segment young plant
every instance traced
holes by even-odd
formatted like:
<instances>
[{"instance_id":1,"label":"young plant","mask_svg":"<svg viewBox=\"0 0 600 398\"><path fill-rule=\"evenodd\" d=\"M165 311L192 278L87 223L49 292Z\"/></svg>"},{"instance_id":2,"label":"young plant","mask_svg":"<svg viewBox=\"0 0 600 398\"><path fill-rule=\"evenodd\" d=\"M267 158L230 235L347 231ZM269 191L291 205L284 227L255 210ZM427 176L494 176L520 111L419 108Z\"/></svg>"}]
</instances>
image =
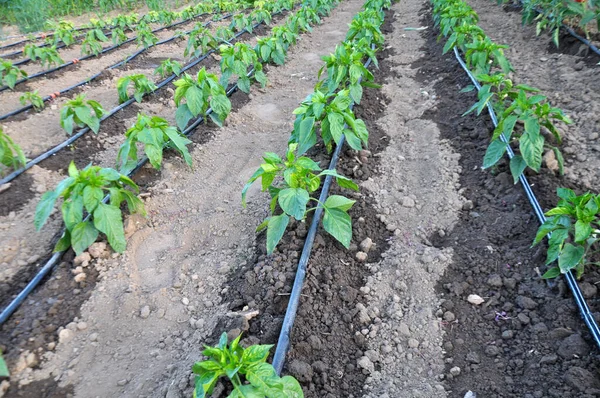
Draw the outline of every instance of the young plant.
<instances>
[{"instance_id":1,"label":"young plant","mask_svg":"<svg viewBox=\"0 0 600 398\"><path fill-rule=\"evenodd\" d=\"M225 26L221 26L216 29L215 34L214 36L217 41L228 42L232 40L235 36L235 35L234 31L230 28Z\"/></svg>"},{"instance_id":2,"label":"young plant","mask_svg":"<svg viewBox=\"0 0 600 398\"><path fill-rule=\"evenodd\" d=\"M363 119L356 119L354 114L350 107L352 101L349 90L342 90L336 93L321 91L318 84L315 90L293 113L297 115L294 125L294 130L291 136L291 142L298 143L298 154L303 154L317 143L317 129L321 128L320 133L327 150L331 153L333 141L338 145L343 134L348 144L352 149L361 150L363 146L367 147L369 134Z\"/></svg>"},{"instance_id":3,"label":"young plant","mask_svg":"<svg viewBox=\"0 0 600 398\"><path fill-rule=\"evenodd\" d=\"M0 129L0 176L4 175L9 170L15 170L25 166L26 162L25 156L22 150L7 134L3 133L2 127Z\"/></svg>"},{"instance_id":4,"label":"young plant","mask_svg":"<svg viewBox=\"0 0 600 398\"><path fill-rule=\"evenodd\" d=\"M101 28L96 28L88 31L85 38L82 43L81 52L82 54L91 55L97 55L101 53L103 49L102 43L108 41L108 39Z\"/></svg>"},{"instance_id":5,"label":"young plant","mask_svg":"<svg viewBox=\"0 0 600 398\"><path fill-rule=\"evenodd\" d=\"M271 15L268 10L258 8L254 10L250 13L250 15L251 21L255 24L265 22L265 24L269 24L270 23L272 19Z\"/></svg>"},{"instance_id":6,"label":"young plant","mask_svg":"<svg viewBox=\"0 0 600 398\"><path fill-rule=\"evenodd\" d=\"M251 81L247 74L250 67L254 67L254 73L253 78L257 81L264 87L267 83L267 79L262 66L258 59L257 53L248 45L244 43L237 43L233 46L224 45L220 46L221 61L220 63L222 74L220 82L225 87L227 87L232 76L238 76L237 84L238 88L248 94L250 90Z\"/></svg>"},{"instance_id":7,"label":"young plant","mask_svg":"<svg viewBox=\"0 0 600 398\"><path fill-rule=\"evenodd\" d=\"M174 97L175 104L177 105L176 118L177 124L180 130L184 131L189 121L195 117L200 115L204 116L208 110L209 104L213 111L209 114L212 121L219 126L222 126L224 120L229 114L231 110L231 104L224 88L219 82L216 75L208 73L204 67L198 73L196 79L185 73L183 77L175 82L176 89ZM185 103L181 102L185 99Z\"/></svg>"},{"instance_id":8,"label":"young plant","mask_svg":"<svg viewBox=\"0 0 600 398\"><path fill-rule=\"evenodd\" d=\"M257 232L267 228L267 253L271 254L283 236L291 217L299 221L304 220L309 212L321 206L324 210L323 228L345 247L349 247L352 235L352 228L351 219L347 212L351 208L355 201L339 195L332 195L323 203L311 196L321 185L321 178L327 175L335 177L338 185L343 188L347 188L357 191L359 187L348 178L340 175L334 170L326 170L322 171L318 164L308 157L298 157L296 153L299 144L293 143L289 145L285 160L274 153L266 153L263 158L265 162L252 176L242 191L242 203L245 207L246 194L248 189L257 179L261 179L262 191L268 191L271 197L270 214L257 229ZM308 208L308 202L315 202L316 207Z\"/></svg>"},{"instance_id":9,"label":"young plant","mask_svg":"<svg viewBox=\"0 0 600 398\"><path fill-rule=\"evenodd\" d=\"M100 126L100 119L105 113L101 105L97 101L91 100L86 100L84 95L82 94L73 99L66 102L61 111L60 120L61 127L70 135L71 135L75 126L82 128L86 126L90 128L94 133L98 133Z\"/></svg>"},{"instance_id":10,"label":"young plant","mask_svg":"<svg viewBox=\"0 0 600 398\"><path fill-rule=\"evenodd\" d=\"M45 107L44 101L40 95L38 94L38 90L36 90L32 92L26 92L20 96L19 100L22 105L24 106L28 103L30 103L37 112Z\"/></svg>"},{"instance_id":11,"label":"young plant","mask_svg":"<svg viewBox=\"0 0 600 398\"><path fill-rule=\"evenodd\" d=\"M158 38L152 31L148 25L142 22L138 27L137 34L137 40L138 46L143 46L145 49L154 45L158 42Z\"/></svg>"},{"instance_id":12,"label":"young plant","mask_svg":"<svg viewBox=\"0 0 600 398\"><path fill-rule=\"evenodd\" d=\"M374 76L363 64L365 58L369 56L377 67L377 61L374 52L367 46L363 46L365 39L360 39L361 46L356 43L346 43L336 46L334 53L323 57L325 64L318 72L319 79L323 72L327 70L327 78L324 82L327 86L328 90L332 92L340 88L345 89L349 89L349 94L351 98L355 103L360 104L363 92L362 86L377 88L381 87L373 82Z\"/></svg>"},{"instance_id":13,"label":"young plant","mask_svg":"<svg viewBox=\"0 0 600 398\"><path fill-rule=\"evenodd\" d=\"M600 196L589 193L578 196L570 189L558 188L557 193L560 199L557 206L546 213L547 219L539 228L533 245L540 243L547 235L551 234L548 241L549 246L547 254L546 264L548 265L558 260L557 266L552 267L544 274L542 278L554 278L571 270L575 271L578 279L583 274L586 264L600 266L600 262L591 262L590 259L600 251L597 243L600 238L600 219L598 215L600 207Z\"/></svg>"},{"instance_id":14,"label":"young plant","mask_svg":"<svg viewBox=\"0 0 600 398\"><path fill-rule=\"evenodd\" d=\"M192 142L179 132L177 128L170 126L165 119L158 117L150 117L140 113L134 126L127 130L125 134L126 138L125 142L121 146L117 156L119 169L121 173L126 174L135 168L138 162L137 151L137 142L144 144L144 151L153 167L159 170L161 166L164 148L169 148L174 149L182 155L188 165L192 165L192 159L186 146Z\"/></svg>"},{"instance_id":15,"label":"young plant","mask_svg":"<svg viewBox=\"0 0 600 398\"><path fill-rule=\"evenodd\" d=\"M358 41L362 39L365 39L369 45L373 44L379 48L383 45L385 39L380 29L382 21L376 11L367 10L357 14L350 24L350 28L346 37L346 41Z\"/></svg>"},{"instance_id":16,"label":"young plant","mask_svg":"<svg viewBox=\"0 0 600 398\"><path fill-rule=\"evenodd\" d=\"M239 345L241 335L228 344L227 334L223 333L220 338L218 346L212 347L206 346L202 354L208 358L207 360L196 362L192 369L196 377L194 393L194 398L204 398L211 394L219 379L224 376L228 378L234 388L229 398L240 398L244 397L261 398L271 397L286 398L303 398L303 392L297 380L290 376L279 377L272 366L266 360L272 345L252 345L245 349Z\"/></svg>"},{"instance_id":17,"label":"young plant","mask_svg":"<svg viewBox=\"0 0 600 398\"><path fill-rule=\"evenodd\" d=\"M131 13L133 14L129 14L123 15L124 14L119 15L112 19L111 24L112 25L123 30L127 29L132 30L137 24L139 19L137 14Z\"/></svg>"},{"instance_id":18,"label":"young plant","mask_svg":"<svg viewBox=\"0 0 600 398\"><path fill-rule=\"evenodd\" d=\"M119 102L123 103L130 99L128 92L129 84L133 84L134 89L133 96L137 102L142 102L143 96L153 92L157 89L157 86L143 74L134 74L120 78L117 82L117 89L119 97Z\"/></svg>"},{"instance_id":19,"label":"young plant","mask_svg":"<svg viewBox=\"0 0 600 398\"><path fill-rule=\"evenodd\" d=\"M68 169L69 177L59 183L55 190L46 192L42 197L36 208L34 219L35 228L39 231L43 226L52 212L58 198L63 198L61 209L66 231L54 248L55 252L65 251L71 246L78 256L96 241L100 233L106 235L108 242L114 251L121 253L125 250L126 246L121 208L121 203L125 201L130 213L146 214L143 203L136 194L139 190L136 184L129 178L113 169L90 165L79 171L72 161ZM110 203L104 203L102 199L110 193ZM84 219L84 211L90 216ZM133 188L134 192L130 191L127 187Z\"/></svg>"},{"instance_id":20,"label":"young plant","mask_svg":"<svg viewBox=\"0 0 600 398\"><path fill-rule=\"evenodd\" d=\"M27 78L27 73L23 70L15 66L9 61L2 61L0 64L0 75L2 84L7 86L11 89L14 89L17 81L20 77Z\"/></svg>"},{"instance_id":21,"label":"young plant","mask_svg":"<svg viewBox=\"0 0 600 398\"><path fill-rule=\"evenodd\" d=\"M298 37L298 32L293 31L289 26L286 25L282 26L277 26L272 29L272 36L280 40L287 50L290 45L295 45Z\"/></svg>"},{"instance_id":22,"label":"young plant","mask_svg":"<svg viewBox=\"0 0 600 398\"><path fill-rule=\"evenodd\" d=\"M156 68L154 74L157 74L163 78L174 74L179 77L182 68L182 64L177 61L174 61L170 59L166 59L161 62L160 66Z\"/></svg>"},{"instance_id":23,"label":"young plant","mask_svg":"<svg viewBox=\"0 0 600 398\"><path fill-rule=\"evenodd\" d=\"M205 53L211 49L215 49L217 46L217 40L212 35L208 29L200 24L198 24L190 33L184 54L185 57L191 56L195 57L199 57L201 54Z\"/></svg>"},{"instance_id":24,"label":"young plant","mask_svg":"<svg viewBox=\"0 0 600 398\"><path fill-rule=\"evenodd\" d=\"M61 41L65 44L66 48L75 43L75 39L74 34L75 32L74 25L72 22L63 20L56 23L50 24L50 28L54 30L54 35L47 38L47 42L52 45L58 45Z\"/></svg>"},{"instance_id":25,"label":"young plant","mask_svg":"<svg viewBox=\"0 0 600 398\"><path fill-rule=\"evenodd\" d=\"M503 157L509 145L501 140L502 134L508 143L512 141L518 143L518 154L511 159L510 168L515 184L527 166L538 173L541 167L544 149L548 149L553 151L558 162L559 172L563 173L564 160L561 153L557 147L550 145L544 137L544 132L552 136L557 143L561 144L561 136L554 123L560 121L569 125L571 121L560 108L551 107L545 96L538 94L539 90L526 85L518 85L514 87L509 79L504 78L501 73L493 75L479 75L478 77L484 84L478 94L478 101L465 114L476 111L478 116L489 102L493 103L494 109L499 117L498 125L494 132L489 146L484 157L483 167L488 168L494 165ZM522 129L517 123L523 124ZM498 98L497 102L492 100Z\"/></svg>"},{"instance_id":26,"label":"young plant","mask_svg":"<svg viewBox=\"0 0 600 398\"><path fill-rule=\"evenodd\" d=\"M115 27L112 31L112 39L113 45L119 45L123 43L128 40L128 38L123 29L119 27Z\"/></svg>"},{"instance_id":27,"label":"young plant","mask_svg":"<svg viewBox=\"0 0 600 398\"><path fill-rule=\"evenodd\" d=\"M56 46L46 47L39 47L32 43L25 46L23 51L25 55L30 58L34 62L39 60L40 64L44 67L49 67L52 65L56 65L63 64L64 62L57 52Z\"/></svg>"},{"instance_id":28,"label":"young plant","mask_svg":"<svg viewBox=\"0 0 600 398\"><path fill-rule=\"evenodd\" d=\"M253 21L251 15L237 14L232 19L230 26L230 28L238 32L245 30L252 34L253 26Z\"/></svg>"},{"instance_id":29,"label":"young plant","mask_svg":"<svg viewBox=\"0 0 600 398\"><path fill-rule=\"evenodd\" d=\"M287 49L282 40L279 38L271 36L272 37L268 37L258 38L256 47L255 48L255 52L260 55L261 61L265 63L270 63L278 65L284 65L287 53Z\"/></svg>"}]
</instances>

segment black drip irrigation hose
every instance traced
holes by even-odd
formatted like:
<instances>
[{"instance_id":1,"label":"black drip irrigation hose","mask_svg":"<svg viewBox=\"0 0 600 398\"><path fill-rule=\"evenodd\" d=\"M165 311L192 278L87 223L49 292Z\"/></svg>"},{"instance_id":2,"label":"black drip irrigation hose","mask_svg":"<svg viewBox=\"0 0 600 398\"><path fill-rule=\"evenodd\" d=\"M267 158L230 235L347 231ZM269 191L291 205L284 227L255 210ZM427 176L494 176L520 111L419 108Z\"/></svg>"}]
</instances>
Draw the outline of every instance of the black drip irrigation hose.
<instances>
[{"instance_id":1,"label":"black drip irrigation hose","mask_svg":"<svg viewBox=\"0 0 600 398\"><path fill-rule=\"evenodd\" d=\"M164 29L182 24L196 18L210 13L203 12L185 20L180 21L169 26L158 28L152 32L154 33ZM0 54L0 58L12 57L24 53L20 50L10 53ZM112 37L112 29L116 28L116 26L102 28L104 34L108 37ZM31 59L25 59L12 64L16 66L21 65L27 63L31 61ZM48 43L44 43L36 47L41 48L47 47L52 45ZM65 43L57 45L56 49L60 49L66 47ZM76 30L91 30L95 27L88 27L86 28L79 28ZM78 40L77 43L72 44L79 44L84 40ZM133 29L129 28L129 30L133 32ZM82 38L82 35L77 37ZM138 23L135 25L139 25L139 21ZM120 43L125 44L126 42ZM50 36L55 34L51 34ZM23 41L26 42L27 40Z\"/></svg>"},{"instance_id":2,"label":"black drip irrigation hose","mask_svg":"<svg viewBox=\"0 0 600 398\"><path fill-rule=\"evenodd\" d=\"M91 130L89 127L85 127L66 140L49 150L41 154L32 160L26 163L24 167L16 170L0 180L0 185L10 182L35 165L45 160L71 144ZM111 110L100 119L100 122L102 122L136 101L133 97L126 101ZM195 66L215 52L216 50L212 49L197 59L191 62L181 69L180 74ZM160 89L175 79L178 75L172 74L171 76L163 80L157 84L157 88L151 93L153 93ZM234 38L235 40L248 31L243 30L235 34ZM254 25L254 28L258 27L262 22Z\"/></svg>"},{"instance_id":3,"label":"black drip irrigation hose","mask_svg":"<svg viewBox=\"0 0 600 398\"><path fill-rule=\"evenodd\" d=\"M6 45L0 46L0 50L11 48L18 45L32 41L42 40L48 37L52 37L56 34L52 32L44 36L43 35L37 36L32 39L28 38L15 42ZM90 30L94 27L80 27L73 30L80 32L86 30ZM112 29L116 27L115 25L111 27L107 27L107 29ZM47 46L47 44L44 44L37 47L43 47ZM7 56L6 54L2 54L0 57Z\"/></svg>"},{"instance_id":4,"label":"black drip irrigation hose","mask_svg":"<svg viewBox=\"0 0 600 398\"><path fill-rule=\"evenodd\" d=\"M61 259L65 251L54 253L51 257L38 272L34 277L26 286L9 304L0 314L0 326L4 324L8 319L18 308L27 297L52 270ZM182 133L188 137L192 135L197 127L206 119L201 115L197 120L184 130ZM128 174L128 176L134 175L149 160L145 155ZM231 88L226 91L226 95L229 97L239 88L236 82ZM200 59L195 61L194 65L189 65L182 69L182 72L190 68L200 62ZM235 39L248 31L245 29L236 34ZM208 116L213 112L212 107L209 108L204 116ZM204 59L216 50L211 50L201 58ZM249 78L254 72L254 67L246 74ZM261 25L263 21L253 25L253 29ZM103 203L107 203L109 196L108 194L103 200ZM172 75L169 79L165 79L170 81L174 79L177 75ZM326 182L328 178L331 184L331 176L326 176ZM272 15L277 15L283 13L280 11ZM343 135L339 143L343 144ZM132 98L127 102L132 103L134 99ZM163 81L161 87L168 83ZM64 228L61 235L61 237L64 233ZM85 218L88 219L89 215Z\"/></svg>"},{"instance_id":5,"label":"black drip irrigation hose","mask_svg":"<svg viewBox=\"0 0 600 398\"><path fill-rule=\"evenodd\" d=\"M16 81L15 86L22 83L29 81L34 78L46 75L80 62L107 53L136 40L138 36L135 36L121 43L105 48L98 54L90 54L78 59L76 59L50 69L33 74L25 78ZM152 34L163 30L168 29L187 23L192 20L207 13L203 13L183 21L179 22L153 30ZM0 93L10 88L7 85L0 87ZM27 60L21 61L21 63L30 61L28 58ZM20 63L16 63L13 65L19 65Z\"/></svg>"},{"instance_id":6,"label":"black drip irrigation hose","mask_svg":"<svg viewBox=\"0 0 600 398\"><path fill-rule=\"evenodd\" d=\"M573 294L576 303L579 309L581 315L585 323L588 327L599 349L600 347L600 330L580 289L570 269L565 275L568 284ZM543 224L546 220L543 210L532 189L525 175L521 173L519 180L534 211L540 223ZM454 52L456 59L467 74L479 92L481 86L475 77L471 72L455 47ZM487 105L488 111L495 127L498 127L498 120L491 104L488 101ZM507 154L510 160L514 157L514 153L510 145L507 145ZM502 133L499 138L506 144L509 143L504 134Z\"/></svg>"},{"instance_id":7,"label":"black drip irrigation hose","mask_svg":"<svg viewBox=\"0 0 600 398\"><path fill-rule=\"evenodd\" d=\"M589 47L593 52L599 56L600 56L600 50L588 40L585 38L576 33L572 28L563 24L563 28L570 34Z\"/></svg>"},{"instance_id":8,"label":"black drip irrigation hose","mask_svg":"<svg viewBox=\"0 0 600 398\"><path fill-rule=\"evenodd\" d=\"M284 318L273 359L273 366L278 375L280 374L283 369L286 355L289 348L291 334L299 305L304 280L306 275L308 263L317 231L323 211L323 206L318 206L314 214L305 242L298 265L296 274L292 290ZM331 158L328 170L335 170L341 151L345 141L345 136L343 133L339 141ZM322 190L319 196L319 203L324 203L327 199L333 176L327 175L323 184ZM371 64L371 57L364 63L365 69ZM354 104L349 107L352 109Z\"/></svg>"},{"instance_id":9,"label":"black drip irrigation hose","mask_svg":"<svg viewBox=\"0 0 600 398\"><path fill-rule=\"evenodd\" d=\"M55 252L51 257L34 277L27 285L0 314L0 326L3 325L22 303L26 298L53 269L60 260L66 251ZM204 117L200 116L195 122L185 129L182 133L188 137L192 135L195 130L205 119ZM148 157L144 156L128 174L128 176L132 176L144 166L148 162ZM237 82L225 93L229 97L238 89ZM206 111L206 116L210 115L213 111L211 107ZM107 203L110 197L108 194L103 200L103 203ZM249 78L254 72L254 68L247 75ZM89 213L84 220L89 219ZM63 230L61 236L66 232Z\"/></svg>"},{"instance_id":10,"label":"black drip irrigation hose","mask_svg":"<svg viewBox=\"0 0 600 398\"><path fill-rule=\"evenodd\" d=\"M578 34L570 27L561 22L561 27L569 33L569 34L577 39L589 47L592 52L593 52L599 56L600 56L600 50L588 40ZM536 7L532 8L539 14L541 15L545 15L545 14L540 8ZM519 2L523 8L524 4L523 0L519 0Z\"/></svg>"},{"instance_id":11,"label":"black drip irrigation hose","mask_svg":"<svg viewBox=\"0 0 600 398\"><path fill-rule=\"evenodd\" d=\"M168 43L175 40L181 36L176 35L172 37L165 39L147 47L142 48L122 61L120 61L106 68L106 70L110 70L118 68L130 62L138 56L150 49L157 46ZM57 92L52 95L48 95L42 98L45 103L76 88L84 85L101 76L104 71L101 71L89 77L82 81ZM1 121L31 109L33 109L33 105L29 104L8 113L0 116L0 121ZM219 22L225 19L232 17L232 13L225 15L216 21L209 21L202 25L206 27L215 22ZM192 31L186 31L185 35L189 34Z\"/></svg>"}]
</instances>

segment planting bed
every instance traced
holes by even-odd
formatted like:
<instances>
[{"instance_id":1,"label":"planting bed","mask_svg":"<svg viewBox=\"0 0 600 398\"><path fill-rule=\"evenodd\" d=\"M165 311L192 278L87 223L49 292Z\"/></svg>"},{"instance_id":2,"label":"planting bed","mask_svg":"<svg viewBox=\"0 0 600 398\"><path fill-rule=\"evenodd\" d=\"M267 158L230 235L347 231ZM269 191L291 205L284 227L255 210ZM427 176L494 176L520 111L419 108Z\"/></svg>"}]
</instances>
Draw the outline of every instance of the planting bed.
<instances>
[{"instance_id":1,"label":"planting bed","mask_svg":"<svg viewBox=\"0 0 600 398\"><path fill-rule=\"evenodd\" d=\"M475 94L459 92L471 82L450 51L444 56L429 2L402 0L385 12L383 48L377 54L379 67L369 66L381 88L366 88L354 111L370 131L368 149L356 151L345 145L335 170L360 185L357 193L333 185L329 195L344 195L356 201L350 211L353 235L348 250L320 227L316 236L282 374L295 376L307 397L405 398L484 397L592 397L600 395L598 352L563 278L548 283L539 277L545 271L546 243L530 248L539 224L520 185L514 185L505 159L486 171L480 167L494 127L487 114L461 116L477 99ZM295 117L292 112L314 89L323 60L345 38L349 23L363 5L363 0L344 0L290 48L284 66L266 65L267 87L252 86L249 95L237 90L231 97L232 109L222 128L202 123L191 137L192 169L172 151L165 155L160 172L147 165L135 174L148 215L126 216L127 250L118 255L102 244L90 248L91 260L74 263L75 254L68 250L60 263L0 329L0 345L12 375L0 385L0 397L191 397L194 387L193 363L201 358L202 344L215 345L223 331L232 338L243 332L242 345L277 344L312 215L302 222L293 220L273 254L266 254L267 236L254 230L268 214L268 195L255 183L247 193L248 207L241 207L240 192L267 152L284 154ZM511 46L504 52L514 67L513 80L537 87L573 119L573 125L560 125L567 173L562 178L544 166L539 174L525 172L545 211L555 206L557 186L599 192L598 94L593 77L597 60L565 46L559 51L548 46L548 37L536 37L534 28L520 26L520 16L485 0L469 0L486 32L494 41ZM0 307L5 307L48 259L62 228L59 210L39 233L32 224L39 197L66 176L69 161L112 167L124 134L141 111L175 122L174 85L168 85L103 121L98 136L90 133L0 189ZM3 128L32 158L66 138L58 123L62 97L39 113L29 111L3 122ZM184 61L185 40L152 48L122 69L113 70L70 94L83 93L110 109L118 104L116 78L135 72L150 75L166 57ZM134 45L37 82L48 91L75 83L130 54ZM600 321L599 274L591 269L579 282L594 315ZM286 13L237 40L253 45L285 21ZM324 169L331 157L320 142L307 152ZM18 107L18 93L0 92L0 111ZM202 66L218 75L220 56L214 54L188 72L195 74ZM226 397L231 388L220 380L212 396ZM474 293L485 301L477 306L466 299Z\"/></svg>"}]
</instances>

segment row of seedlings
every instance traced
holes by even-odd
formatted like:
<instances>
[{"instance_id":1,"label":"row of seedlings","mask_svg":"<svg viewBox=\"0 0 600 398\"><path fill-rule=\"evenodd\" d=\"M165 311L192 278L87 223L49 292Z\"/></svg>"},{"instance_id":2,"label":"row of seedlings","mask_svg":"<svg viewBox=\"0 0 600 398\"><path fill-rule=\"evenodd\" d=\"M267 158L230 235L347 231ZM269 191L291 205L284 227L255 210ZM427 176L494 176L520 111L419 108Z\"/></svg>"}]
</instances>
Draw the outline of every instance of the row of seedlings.
<instances>
[{"instance_id":1,"label":"row of seedlings","mask_svg":"<svg viewBox=\"0 0 600 398\"><path fill-rule=\"evenodd\" d=\"M368 0L364 6L364 10L354 17L345 41L336 47L334 53L324 58L326 64L319 72L319 78L325 69L328 77L318 82L313 93L294 111L296 118L285 156L281 157L270 151L263 156L264 162L249 180L242 192L242 201L244 205L248 188L260 178L262 190L270 193L270 215L257 227L257 232L267 229L267 252L271 255L283 236L291 217L304 223L309 213L320 208L324 210L323 228L348 249L352 235L352 224L348 211L355 201L340 195L331 195L322 204L313 194L322 187L323 178L329 176L334 177L340 187L358 191L358 186L348 178L339 174L333 169L324 170L307 154L320 140L330 153L335 145L342 145L345 139L354 150L360 150L368 143L368 133L364 121L356 118L352 109L354 104L359 104L362 97L363 86L374 87L373 76L363 64L366 58L376 63L375 52L382 47L384 39L380 29L384 17L382 9L387 8L392 4L389 0ZM297 381L289 376L279 377L275 368L266 361L272 345L254 345L244 350L239 344L241 335L228 344L227 334L223 333L217 347L208 347L202 352L208 359L194 363L193 371L196 375L194 397L209 396L220 377L227 377L234 388L229 397L253 396L260 397L302 397L303 393ZM314 207L309 207L310 202L314 202Z\"/></svg>"},{"instance_id":2,"label":"row of seedlings","mask_svg":"<svg viewBox=\"0 0 600 398\"><path fill-rule=\"evenodd\" d=\"M553 154L562 175L564 163L561 151L551 143L561 144L561 137L554 122L572 123L562 110L551 106L546 97L535 88L524 84L515 84L507 76L514 70L502 51L508 46L495 44L477 24L478 17L474 10L463 0L433 0L434 23L439 26L441 35L447 37L444 53L453 49L463 53L467 65L481 86L478 95L478 100L465 114L475 111L480 114L489 104L497 116L497 124L484 157L483 168L493 167L510 149L515 153L510 162L510 169L516 184L527 168L538 173L542 164L542 159L551 159ZM570 189L558 188L558 195L560 199L556 207L542 215L543 223L540 227L533 243L537 244L549 235L546 266L558 261L544 273L543 278L554 278L574 271L578 279L583 275L586 265L598 265L598 240L600 236L600 195L589 193L578 195ZM464 90L473 90L472 85Z\"/></svg>"}]
</instances>

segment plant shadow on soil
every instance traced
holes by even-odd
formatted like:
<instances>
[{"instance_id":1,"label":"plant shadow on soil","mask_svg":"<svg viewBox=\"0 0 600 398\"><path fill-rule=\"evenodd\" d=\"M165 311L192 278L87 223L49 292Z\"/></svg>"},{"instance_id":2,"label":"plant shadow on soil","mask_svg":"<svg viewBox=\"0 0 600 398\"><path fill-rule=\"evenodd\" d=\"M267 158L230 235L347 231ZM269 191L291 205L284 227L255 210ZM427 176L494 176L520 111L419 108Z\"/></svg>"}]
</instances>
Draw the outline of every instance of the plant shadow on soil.
<instances>
[{"instance_id":1,"label":"plant shadow on soil","mask_svg":"<svg viewBox=\"0 0 600 398\"><path fill-rule=\"evenodd\" d=\"M545 245L530 247L539 224L520 185L513 185L507 161L503 160L492 170L481 170L481 164L493 127L488 114L461 116L476 99L475 93L460 94L459 90L472 83L451 54L442 55L443 40L437 43L437 30L428 29L423 34L428 44L423 50L424 56L412 65L419 70L417 77L428 83L436 79L434 88L440 103L424 115L438 124L443 136L461 156L460 163L462 170L460 182L465 189L464 196L471 202L464 207L458 225L443 237L436 235L429 239L438 247L453 247L454 253L453 262L438 285L438 293L443 300L438 315L450 312L455 315L456 321L443 323L445 330L444 347L446 354L447 369L457 366L461 369L460 376L445 375L446 387L453 397L462 397L470 390L487 397L591 397L600 395L600 381L596 347L579 315L576 305L564 281L560 280L551 288L534 272L537 267L544 273ZM544 209L553 207L557 185L567 185L564 179L556 177L545 169L540 175L527 175ZM594 270L583 278L582 288L593 311L599 311L596 284L600 279ZM477 294L485 299L485 303L477 308L466 301L468 294ZM428 5L421 10L424 26L431 26L431 11ZM569 186L579 192L584 192L581 187Z\"/></svg>"},{"instance_id":2,"label":"plant shadow on soil","mask_svg":"<svg viewBox=\"0 0 600 398\"><path fill-rule=\"evenodd\" d=\"M368 236L376 245L369 251L367 263L377 262L388 247L389 232L376 216L371 199L363 195L343 193L334 183L330 194L345 194L358 201L350 211L353 222L353 237L350 250L345 249L330 236L319 229L310 258L300 303L291 338L291 346L286 358L284 373L293 375L300 381L307 397L358 397L367 377L355 364L366 349L366 337L360 331L366 327L357 320L357 305L367 303L360 289L371 272L354 257L358 246ZM228 299L232 304L229 310L236 311L247 307L251 310L258 310L260 315L248 322L225 319L216 327L212 338L215 342L222 331L228 331L231 337L244 331L244 344L276 344L288 303L298 261L301 254L311 217L304 222L294 221L273 255L266 256L264 232L256 238L256 257L247 261L250 265L231 275L226 285L230 290ZM337 166L338 173L352 177L356 182L364 181L376 172L379 158L371 156L384 150L388 141L386 134L375 123L384 110L385 99L378 89L365 89L362 103L355 109L356 115L364 120L370 133L368 159L359 159L356 152L348 149L344 151ZM391 49L379 53L380 69L374 69L375 82L382 82L393 73L386 61ZM323 165L330 163L323 147L315 149L310 155ZM390 30L394 13L388 11L383 31Z\"/></svg>"}]
</instances>

